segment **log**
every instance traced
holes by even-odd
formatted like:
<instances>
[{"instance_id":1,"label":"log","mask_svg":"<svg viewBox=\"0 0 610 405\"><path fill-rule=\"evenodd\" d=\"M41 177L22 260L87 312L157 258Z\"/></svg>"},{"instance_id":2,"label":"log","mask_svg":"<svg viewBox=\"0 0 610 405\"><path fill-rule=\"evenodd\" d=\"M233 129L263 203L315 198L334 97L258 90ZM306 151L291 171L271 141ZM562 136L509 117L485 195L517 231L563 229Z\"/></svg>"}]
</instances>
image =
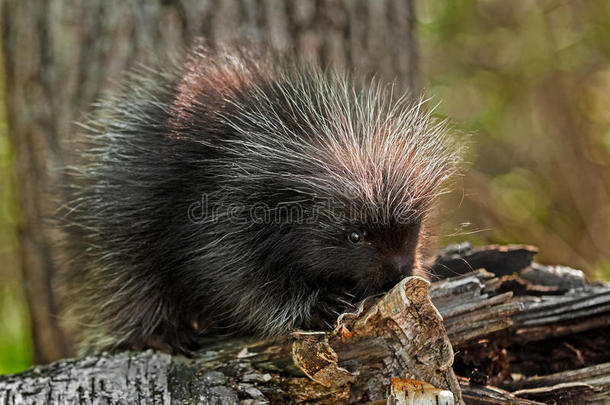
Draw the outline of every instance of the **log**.
<instances>
[{"instance_id":1,"label":"log","mask_svg":"<svg viewBox=\"0 0 610 405\"><path fill-rule=\"evenodd\" d=\"M447 391L453 392L455 399L449 403L463 404L457 379L452 369L453 351L441 318L427 294L429 282L419 277L408 277L374 303L364 302L355 313L341 315L333 332L298 332L277 339L254 342L241 339L234 339L208 344L192 359L149 351L109 354L59 362L47 367L35 368L19 375L0 377L0 404L67 403L90 404L99 403L170 404L197 403L240 404L283 403L318 403L322 404L384 402L390 394L396 395L404 379L418 380L409 387L424 387L423 382L432 384L437 389L434 393L440 400L447 401Z\"/></svg>"},{"instance_id":2,"label":"log","mask_svg":"<svg viewBox=\"0 0 610 405\"><path fill-rule=\"evenodd\" d=\"M499 276L507 275L526 268L531 263L534 256L538 251L536 247L525 245L510 245L506 246L494 245L482 247L473 247L468 243L463 243L459 244L452 244L443 249L435 260L430 266L429 271L433 279L439 279L456 276L468 273L476 269L488 267L494 269L494 273Z\"/></svg>"},{"instance_id":3,"label":"log","mask_svg":"<svg viewBox=\"0 0 610 405\"><path fill-rule=\"evenodd\" d=\"M610 398L610 284L587 282L583 272L561 266L545 266L532 261L537 248L519 245L472 248L467 243L446 248L430 266L437 269L435 274L459 274L466 269L472 270L461 275L432 283L430 291L431 299L443 317L447 333L457 354L454 368L459 377L464 399L470 404L585 403L609 404Z\"/></svg>"},{"instance_id":4,"label":"log","mask_svg":"<svg viewBox=\"0 0 610 405\"><path fill-rule=\"evenodd\" d=\"M408 277L381 298L365 300L355 313L341 315L333 332L298 332L274 340L254 341L239 339L205 343L201 351L192 359L153 352L125 352L64 361L16 375L0 377L0 403L166 403L170 404L213 403L223 404L304 403L338 404L345 403L424 403L424 395L431 394L438 403L447 403L447 391L454 394L454 403L531 405L546 403L609 404L610 397L610 284L588 282L581 271L558 266L546 266L533 262L533 255L526 261L523 246L491 246L482 248L462 248L463 257L453 249L452 260L461 266L480 267L461 275L430 283L418 277ZM507 273L507 264L502 261L512 264L513 273ZM440 256L444 267L449 262Z\"/></svg>"}]
</instances>

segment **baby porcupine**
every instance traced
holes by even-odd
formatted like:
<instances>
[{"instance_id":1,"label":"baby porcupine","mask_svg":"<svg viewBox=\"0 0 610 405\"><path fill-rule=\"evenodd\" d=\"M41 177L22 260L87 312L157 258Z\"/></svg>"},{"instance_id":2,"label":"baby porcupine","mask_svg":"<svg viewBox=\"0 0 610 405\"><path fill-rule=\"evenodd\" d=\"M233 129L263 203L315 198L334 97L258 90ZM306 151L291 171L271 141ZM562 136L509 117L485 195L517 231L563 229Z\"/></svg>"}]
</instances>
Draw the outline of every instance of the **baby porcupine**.
<instances>
[{"instance_id":1,"label":"baby porcupine","mask_svg":"<svg viewBox=\"0 0 610 405\"><path fill-rule=\"evenodd\" d=\"M85 126L87 134L78 151L79 162L72 167L64 219L74 258L70 276L86 350L153 347L185 353L195 348L199 333L269 336L295 329L327 329L341 312L368 295L388 290L404 277L420 271L418 252L428 210L455 166L458 150L449 142L443 125L433 121L423 105L393 96L391 88L372 82L356 88L347 76L303 63L231 49L214 53L197 46L179 67L163 73L146 72L132 75L121 95L101 103L95 117Z\"/></svg>"}]
</instances>

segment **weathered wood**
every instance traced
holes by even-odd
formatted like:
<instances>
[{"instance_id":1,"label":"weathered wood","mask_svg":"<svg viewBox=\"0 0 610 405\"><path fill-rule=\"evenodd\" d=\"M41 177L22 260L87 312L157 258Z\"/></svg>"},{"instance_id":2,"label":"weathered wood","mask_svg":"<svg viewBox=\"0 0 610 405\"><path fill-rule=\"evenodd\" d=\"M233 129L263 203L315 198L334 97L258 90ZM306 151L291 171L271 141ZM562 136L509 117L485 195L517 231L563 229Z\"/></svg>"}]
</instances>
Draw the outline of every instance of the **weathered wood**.
<instances>
[{"instance_id":1,"label":"weathered wood","mask_svg":"<svg viewBox=\"0 0 610 405\"><path fill-rule=\"evenodd\" d=\"M50 367L33 369L21 375L0 377L0 404L35 403L112 403L126 391L130 392L127 402L160 404L197 402L231 404L244 400L248 403L319 403L323 404L356 403L384 400L390 395L390 382L393 377L421 380L454 393L456 404L463 404L458 382L452 369L453 351L444 329L442 319L432 304L427 293L429 282L417 277L411 277L402 281L377 302L365 304L354 314L343 314L334 332L296 332L280 339L257 342L230 340L208 345L193 359L148 352L142 353L122 353L61 362Z\"/></svg>"},{"instance_id":2,"label":"weathered wood","mask_svg":"<svg viewBox=\"0 0 610 405\"><path fill-rule=\"evenodd\" d=\"M469 384L468 380L464 378L460 378L460 382L462 386L462 390L464 399L468 405L520 405L542 405L543 403L517 397L509 392L499 388L474 384Z\"/></svg>"},{"instance_id":3,"label":"weathered wood","mask_svg":"<svg viewBox=\"0 0 610 405\"><path fill-rule=\"evenodd\" d=\"M543 376L535 376L518 380L508 385L511 390L520 390L539 387L546 387L561 384L579 382L595 386L599 386L610 389L610 363L605 363L574 370L566 371Z\"/></svg>"},{"instance_id":4,"label":"weathered wood","mask_svg":"<svg viewBox=\"0 0 610 405\"><path fill-rule=\"evenodd\" d=\"M443 266L453 263L461 270L464 265L462 259L483 269L434 283L429 291L433 301L443 316L447 333L458 353L455 371L460 375L478 374L501 388L481 385L475 381L472 386L465 380L461 380L464 398L469 403L485 404L504 403L516 404L525 399L543 402L572 403L610 403L610 371L605 363L594 365L599 361L610 361L610 284L589 284L581 271L558 266L545 266L526 260L528 253L536 249L517 247L492 247L472 249L466 245L458 249L447 250L438 259ZM539 371L556 368L562 371L538 378ZM496 268L500 256L509 261ZM453 273L454 269L443 267L447 273ZM507 273L507 268L512 268L513 273ZM567 353L565 358L555 357ZM592 363L591 367L579 368ZM476 260L471 259L476 252Z\"/></svg>"},{"instance_id":5,"label":"weathered wood","mask_svg":"<svg viewBox=\"0 0 610 405\"><path fill-rule=\"evenodd\" d=\"M538 250L535 247L526 245L511 245L505 246L493 245L474 248L468 243L450 245L444 249L429 267L429 271L433 279L438 279L457 276L482 268L493 269L494 274L501 276L510 274L523 269L529 266Z\"/></svg>"},{"instance_id":6,"label":"weathered wood","mask_svg":"<svg viewBox=\"0 0 610 405\"><path fill-rule=\"evenodd\" d=\"M170 397L167 388L168 368L172 360L170 356L149 351L142 353L121 353L113 356L105 355L77 360L60 361L48 367L35 367L21 374L0 378L0 404L48 404L97 403L141 403L170 404ZM203 384L211 385L210 381L204 379Z\"/></svg>"},{"instance_id":7,"label":"weathered wood","mask_svg":"<svg viewBox=\"0 0 610 405\"><path fill-rule=\"evenodd\" d=\"M607 390L599 387L595 387L585 383L578 382L572 383L564 383L555 385L521 390L514 392L514 394L522 397L535 399L546 403L553 402L557 403L580 404L595 403L608 404Z\"/></svg>"},{"instance_id":8,"label":"weathered wood","mask_svg":"<svg viewBox=\"0 0 610 405\"><path fill-rule=\"evenodd\" d=\"M443 391L427 383L409 379L391 378L391 394L386 403L394 405L426 405L430 404L443 405L454 405L454 397L452 393L448 391Z\"/></svg>"},{"instance_id":9,"label":"weathered wood","mask_svg":"<svg viewBox=\"0 0 610 405\"><path fill-rule=\"evenodd\" d=\"M610 310L606 307L610 284L590 284L576 271L532 264L514 274L498 277L491 265L467 274L433 283L426 294L428 283L418 278L406 279L378 301L366 300L356 313L341 315L334 333L301 332L273 341L251 342L236 339L207 345L194 360L151 353L122 353L60 363L16 376L0 377L0 403L19 403L19 395L25 394L22 403L31 403L45 396L70 392L82 403L91 403L93 396L107 402L124 389L136 387L141 403L215 403L261 404L266 403L384 403L390 394L391 378L400 377L398 386L420 386L408 379L418 379L457 393L459 384L465 401L470 404L514 404L531 405L550 402L607 404L610 400ZM392 400L405 401L411 396L395 391ZM480 249L496 257L498 248ZM450 366L454 357L452 347L456 348L455 362ZM159 381L166 381L158 392Z\"/></svg>"}]
</instances>

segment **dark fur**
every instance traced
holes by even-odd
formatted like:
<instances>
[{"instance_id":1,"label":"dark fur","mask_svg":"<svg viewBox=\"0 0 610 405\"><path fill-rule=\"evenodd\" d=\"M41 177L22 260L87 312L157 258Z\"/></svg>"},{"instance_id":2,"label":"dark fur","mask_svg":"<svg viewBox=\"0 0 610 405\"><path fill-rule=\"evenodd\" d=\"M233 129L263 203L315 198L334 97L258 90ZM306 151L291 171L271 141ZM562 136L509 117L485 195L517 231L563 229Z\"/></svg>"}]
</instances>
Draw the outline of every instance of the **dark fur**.
<instances>
[{"instance_id":1,"label":"dark fur","mask_svg":"<svg viewBox=\"0 0 610 405\"><path fill-rule=\"evenodd\" d=\"M88 125L86 141L78 150L79 163L72 166L64 219L74 254L71 277L76 310L84 330L86 350L155 347L184 352L195 348L199 333L281 334L294 328L323 328L333 322L337 313L369 294L382 292L419 268L417 254L426 213L442 182L452 173L455 154L445 138L442 126L433 123L420 104L394 100L389 90L372 83L357 93L342 75L236 51L227 51L214 55L200 48L190 53L184 65L170 72L133 75L122 96L106 100ZM367 232L361 243L352 243L348 236L351 231ZM234 215L226 217L228 207Z\"/></svg>"}]
</instances>

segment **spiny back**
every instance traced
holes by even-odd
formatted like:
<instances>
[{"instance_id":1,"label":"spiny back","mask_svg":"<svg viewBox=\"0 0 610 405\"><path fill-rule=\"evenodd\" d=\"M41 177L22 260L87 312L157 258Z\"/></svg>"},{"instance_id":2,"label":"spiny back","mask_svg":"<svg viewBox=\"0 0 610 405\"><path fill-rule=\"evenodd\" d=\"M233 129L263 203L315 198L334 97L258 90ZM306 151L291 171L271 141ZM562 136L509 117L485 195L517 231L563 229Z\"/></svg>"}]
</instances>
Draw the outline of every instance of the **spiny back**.
<instances>
[{"instance_id":1,"label":"spiny back","mask_svg":"<svg viewBox=\"0 0 610 405\"><path fill-rule=\"evenodd\" d=\"M393 95L392 88L373 82L355 86L347 75L240 50L226 50L214 54L200 47L192 51L182 65L168 72L134 75L121 96L105 100L89 125L79 164L73 167L66 213L67 231L74 238L76 292L81 320L90 327L88 346L94 348L161 346L181 351L191 348L198 333L232 333L279 334L296 327L322 327L329 321L328 308L338 307L337 295L355 300L384 289L418 268L418 251L425 215L457 165L458 149L447 137L445 126L432 120L424 104Z\"/></svg>"}]
</instances>

